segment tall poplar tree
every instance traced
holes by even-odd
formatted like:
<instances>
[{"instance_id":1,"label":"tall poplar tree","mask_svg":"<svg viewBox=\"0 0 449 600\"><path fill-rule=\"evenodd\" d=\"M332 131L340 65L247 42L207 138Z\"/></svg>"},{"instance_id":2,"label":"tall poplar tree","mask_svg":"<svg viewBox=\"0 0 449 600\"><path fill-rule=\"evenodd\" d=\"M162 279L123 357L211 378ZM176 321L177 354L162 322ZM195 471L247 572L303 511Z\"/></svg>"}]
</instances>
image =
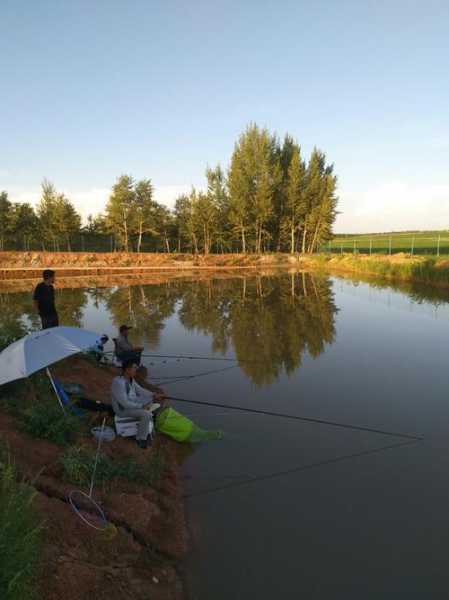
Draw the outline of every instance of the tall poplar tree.
<instances>
[{"instance_id":1,"label":"tall poplar tree","mask_svg":"<svg viewBox=\"0 0 449 600\"><path fill-rule=\"evenodd\" d=\"M135 199L136 195L134 187L134 179L129 175L121 175L113 186L106 208L106 221L110 231L116 235L120 241L124 250L128 253L130 245L130 237L135 227L136 220Z\"/></svg>"},{"instance_id":2,"label":"tall poplar tree","mask_svg":"<svg viewBox=\"0 0 449 600\"><path fill-rule=\"evenodd\" d=\"M307 206L305 196L305 177L306 171L305 166L300 154L300 148L296 145L293 149L288 171L284 209L284 223L290 239L290 251L292 254L295 250L296 235L301 225L305 222Z\"/></svg>"},{"instance_id":3,"label":"tall poplar tree","mask_svg":"<svg viewBox=\"0 0 449 600\"><path fill-rule=\"evenodd\" d=\"M228 183L230 195L230 218L236 230L240 232L242 243L242 252L246 252L248 229L254 234L254 244L256 252L260 252L262 248L262 236L266 232L265 227L272 215L275 192L281 181L281 171L278 156L276 152L276 138L270 135L267 129L261 129L252 123L240 137L234 148L228 178Z\"/></svg>"},{"instance_id":4,"label":"tall poplar tree","mask_svg":"<svg viewBox=\"0 0 449 600\"><path fill-rule=\"evenodd\" d=\"M55 251L59 250L58 237L55 229L56 213L58 199L58 195L55 187L51 182L46 179L44 179L41 185L42 189L42 193L40 201L37 207L37 213L39 220L39 225L42 247L44 251L47 249L47 244L51 244L51 249Z\"/></svg>"},{"instance_id":5,"label":"tall poplar tree","mask_svg":"<svg viewBox=\"0 0 449 600\"><path fill-rule=\"evenodd\" d=\"M2 191L0 194L0 250L5 250L5 242L11 230L12 205L8 198L8 195L6 191Z\"/></svg>"},{"instance_id":6,"label":"tall poplar tree","mask_svg":"<svg viewBox=\"0 0 449 600\"><path fill-rule=\"evenodd\" d=\"M141 252L142 237L144 233L151 233L156 234L156 206L153 200L153 187L150 179L145 179L138 182L135 186L135 218L138 238L137 243L137 252Z\"/></svg>"}]
</instances>

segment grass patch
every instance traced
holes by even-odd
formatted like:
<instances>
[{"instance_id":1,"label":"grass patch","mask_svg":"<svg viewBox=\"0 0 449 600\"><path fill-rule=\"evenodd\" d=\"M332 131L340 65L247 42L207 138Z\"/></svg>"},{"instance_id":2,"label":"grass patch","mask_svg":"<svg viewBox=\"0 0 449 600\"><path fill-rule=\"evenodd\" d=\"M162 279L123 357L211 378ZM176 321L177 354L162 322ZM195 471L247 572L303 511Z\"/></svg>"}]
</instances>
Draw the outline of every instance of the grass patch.
<instances>
[{"instance_id":1,"label":"grass patch","mask_svg":"<svg viewBox=\"0 0 449 600\"><path fill-rule=\"evenodd\" d=\"M165 468L165 459L163 453L159 450L154 450L149 455L148 459L143 463L137 462L133 457L121 461L112 459L101 453L99 455L96 474L96 482L103 485L119 476L131 482L147 485L154 487L158 484ZM95 457L95 451L91 448L84 446L72 446L67 449L61 459L64 469L65 479L71 483L81 486L85 486L89 484L93 472Z\"/></svg>"},{"instance_id":2,"label":"grass patch","mask_svg":"<svg viewBox=\"0 0 449 600\"><path fill-rule=\"evenodd\" d=\"M59 445L64 445L73 442L77 435L81 425L80 418L74 416L63 412L54 399L52 403L46 402L36 404L29 406L21 411L20 416L20 429L37 438L44 439Z\"/></svg>"},{"instance_id":3,"label":"grass patch","mask_svg":"<svg viewBox=\"0 0 449 600\"><path fill-rule=\"evenodd\" d=\"M22 482L18 482L16 470L7 452L2 451L0 459L0 599L5 600L35 600L38 596L36 589L36 579L40 554L42 527L32 505L35 494L34 489Z\"/></svg>"},{"instance_id":4,"label":"grass patch","mask_svg":"<svg viewBox=\"0 0 449 600\"><path fill-rule=\"evenodd\" d=\"M18 419L19 428L34 437L44 439L57 444L62 445L73 442L83 425L82 419L71 414L63 412L50 385L49 381L45 374L40 372L27 379L19 380L0 387L0 400L3 408Z\"/></svg>"},{"instance_id":5,"label":"grass patch","mask_svg":"<svg viewBox=\"0 0 449 600\"><path fill-rule=\"evenodd\" d=\"M410 281L433 285L449 286L449 269L442 259L418 257L398 259L386 257L368 257L360 255L345 254L341 255L320 254L311 256L308 260L311 265L328 271L332 269L376 276L387 280Z\"/></svg>"}]
</instances>

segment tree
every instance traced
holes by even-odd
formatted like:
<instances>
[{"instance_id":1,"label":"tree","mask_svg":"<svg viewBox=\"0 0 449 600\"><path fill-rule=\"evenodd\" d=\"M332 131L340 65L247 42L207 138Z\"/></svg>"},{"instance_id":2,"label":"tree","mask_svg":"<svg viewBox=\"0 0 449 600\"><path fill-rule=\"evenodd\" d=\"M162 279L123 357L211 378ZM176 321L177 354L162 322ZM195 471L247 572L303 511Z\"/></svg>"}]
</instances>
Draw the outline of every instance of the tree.
<instances>
[{"instance_id":1,"label":"tree","mask_svg":"<svg viewBox=\"0 0 449 600\"><path fill-rule=\"evenodd\" d=\"M216 213L215 217L216 239L217 249L220 248L222 253L231 235L231 230L229 226L229 196L226 185L226 181L224 173L220 165L216 165L215 169L206 168L207 190L207 194L210 201L215 207Z\"/></svg>"},{"instance_id":2,"label":"tree","mask_svg":"<svg viewBox=\"0 0 449 600\"><path fill-rule=\"evenodd\" d=\"M90 234L107 234L107 227L105 215L99 214L95 216L89 214L87 218L87 224L84 228L84 232Z\"/></svg>"},{"instance_id":3,"label":"tree","mask_svg":"<svg viewBox=\"0 0 449 600\"><path fill-rule=\"evenodd\" d=\"M292 152L288 173L286 188L284 212L285 210L284 220L290 239L290 251L292 254L295 250L295 235L300 226L304 221L307 209L304 192L305 188L305 165L301 158L299 146L296 146Z\"/></svg>"},{"instance_id":4,"label":"tree","mask_svg":"<svg viewBox=\"0 0 449 600\"><path fill-rule=\"evenodd\" d=\"M173 231L174 225L174 221L170 210L166 207L160 204L156 204L155 209L155 220L156 230L158 234L163 240L164 247L165 251L169 253L171 251L170 244L170 238Z\"/></svg>"},{"instance_id":5,"label":"tree","mask_svg":"<svg viewBox=\"0 0 449 600\"><path fill-rule=\"evenodd\" d=\"M278 155L276 151L277 142L275 137L270 135L267 129L259 129L257 125L251 124L240 137L234 148L228 178L228 183L230 195L230 219L234 227L241 234L242 252L246 252L248 229L252 230L254 234L256 252L262 252L262 236L266 233L265 228L273 212L274 194L281 181L281 172Z\"/></svg>"},{"instance_id":6,"label":"tree","mask_svg":"<svg viewBox=\"0 0 449 600\"><path fill-rule=\"evenodd\" d=\"M65 240L67 248L67 251L71 252L71 244L70 239L72 235L80 232L81 228L81 218L72 203L66 198L64 194L58 194L56 200L54 211L54 219L53 226L57 235Z\"/></svg>"},{"instance_id":7,"label":"tree","mask_svg":"<svg viewBox=\"0 0 449 600\"><path fill-rule=\"evenodd\" d=\"M194 224L198 232L198 236L202 241L202 246L204 254L209 254L212 243L212 239L216 229L218 212L214 197L212 195L193 191L192 194L192 203Z\"/></svg>"},{"instance_id":8,"label":"tree","mask_svg":"<svg viewBox=\"0 0 449 600\"><path fill-rule=\"evenodd\" d=\"M314 252L318 247L332 238L332 226L336 216L337 197L335 195L337 180L333 173L333 166L326 166L322 179L320 199L319 205L314 215L315 216L314 231L311 243L309 249L310 253Z\"/></svg>"},{"instance_id":9,"label":"tree","mask_svg":"<svg viewBox=\"0 0 449 600\"><path fill-rule=\"evenodd\" d=\"M108 227L112 233L117 236L126 252L129 250L129 239L135 225L136 220L135 201L136 196L133 178L128 175L121 175L114 185L106 207L106 220Z\"/></svg>"},{"instance_id":10,"label":"tree","mask_svg":"<svg viewBox=\"0 0 449 600\"><path fill-rule=\"evenodd\" d=\"M144 179L135 184L135 215L138 238L137 245L137 252L141 251L142 237L144 233L156 233L155 224L155 217L156 207L153 201L153 187L150 179Z\"/></svg>"},{"instance_id":11,"label":"tree","mask_svg":"<svg viewBox=\"0 0 449 600\"><path fill-rule=\"evenodd\" d=\"M6 240L11 231L12 205L8 198L8 195L6 191L2 191L0 194L0 250L4 250Z\"/></svg>"},{"instance_id":12,"label":"tree","mask_svg":"<svg viewBox=\"0 0 449 600\"><path fill-rule=\"evenodd\" d=\"M324 153L315 148L313 149L307 169L306 178L305 196L306 206L306 214L303 231L302 251L310 253L314 252L318 245L330 239L331 235L331 228L336 216L336 209L337 199L335 195L336 185L336 178L333 174L333 165L326 166L326 159Z\"/></svg>"},{"instance_id":13,"label":"tree","mask_svg":"<svg viewBox=\"0 0 449 600\"><path fill-rule=\"evenodd\" d=\"M183 248L188 247L193 251L195 235L191 228L191 222L192 204L189 195L183 194L176 199L174 211L174 221L177 237L177 251L181 252Z\"/></svg>"},{"instance_id":14,"label":"tree","mask_svg":"<svg viewBox=\"0 0 449 600\"><path fill-rule=\"evenodd\" d=\"M31 241L37 238L39 227L39 220L32 206L28 203L14 203L13 205L11 222L12 224L12 231L17 241L22 236L24 250L29 250Z\"/></svg>"},{"instance_id":15,"label":"tree","mask_svg":"<svg viewBox=\"0 0 449 600\"><path fill-rule=\"evenodd\" d=\"M54 251L59 250L57 237L54 225L56 218L56 209L58 200L58 196L54 185L49 181L44 179L41 185L42 189L42 193L40 201L37 207L37 213L39 220L39 227L41 238L42 247L45 252L47 242L51 243Z\"/></svg>"}]
</instances>

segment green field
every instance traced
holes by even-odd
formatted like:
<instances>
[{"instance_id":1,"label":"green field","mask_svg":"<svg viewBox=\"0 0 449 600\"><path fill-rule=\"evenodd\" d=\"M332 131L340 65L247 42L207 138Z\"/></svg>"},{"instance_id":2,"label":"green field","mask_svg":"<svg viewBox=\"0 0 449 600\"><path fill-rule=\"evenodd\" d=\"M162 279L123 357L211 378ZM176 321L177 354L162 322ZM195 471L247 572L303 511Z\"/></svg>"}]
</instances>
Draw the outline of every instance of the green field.
<instances>
[{"instance_id":1,"label":"green field","mask_svg":"<svg viewBox=\"0 0 449 600\"><path fill-rule=\"evenodd\" d=\"M421 255L432 255L436 256L449 254L449 230L441 230L439 231L418 231L364 234L337 234L331 242L321 248L322 252L328 252L341 253L348 252L368 254L392 254L401 252L403 253Z\"/></svg>"}]
</instances>

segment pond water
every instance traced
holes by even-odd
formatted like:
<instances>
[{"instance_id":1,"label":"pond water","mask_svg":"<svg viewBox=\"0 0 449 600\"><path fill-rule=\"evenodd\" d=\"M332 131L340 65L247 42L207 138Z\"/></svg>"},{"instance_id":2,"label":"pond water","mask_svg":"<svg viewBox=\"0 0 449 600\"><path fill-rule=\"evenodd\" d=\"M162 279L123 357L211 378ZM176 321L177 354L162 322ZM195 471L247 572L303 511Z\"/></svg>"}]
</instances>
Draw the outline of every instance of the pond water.
<instances>
[{"instance_id":1,"label":"pond water","mask_svg":"<svg viewBox=\"0 0 449 600\"><path fill-rule=\"evenodd\" d=\"M145 346L147 354L204 356L220 360L146 357L151 380L159 383L170 395L420 436L421 441L336 426L176 402L175 408L191 416L203 428L225 430L224 440L206 443L188 451L183 473L193 548L184 566L191 600L288 599L448 599L449 502L449 302L448 294L410 284L399 288L307 273L240 274L229 277L211 276L205 280L169 280L157 285L120 285L58 290L57 299L62 323L82 326L113 336L121 322L134 325L133 339ZM29 293L0 293L0 335L21 334L28 327L38 325L33 315Z\"/></svg>"}]
</instances>

